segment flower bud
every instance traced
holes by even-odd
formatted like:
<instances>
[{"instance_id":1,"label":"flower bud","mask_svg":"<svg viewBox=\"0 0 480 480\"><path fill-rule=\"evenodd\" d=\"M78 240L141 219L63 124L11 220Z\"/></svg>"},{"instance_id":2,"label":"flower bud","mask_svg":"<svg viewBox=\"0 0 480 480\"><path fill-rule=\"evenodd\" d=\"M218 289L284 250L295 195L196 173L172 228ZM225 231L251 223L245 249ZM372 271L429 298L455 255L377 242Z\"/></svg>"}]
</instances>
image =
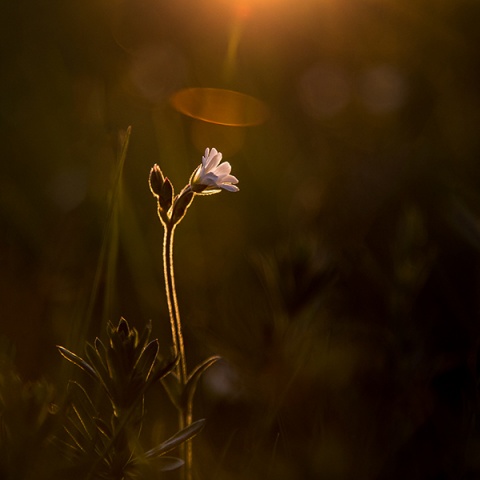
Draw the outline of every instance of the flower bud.
<instances>
[{"instance_id":1,"label":"flower bud","mask_svg":"<svg viewBox=\"0 0 480 480\"><path fill-rule=\"evenodd\" d=\"M179 223L184 216L188 207L189 207L193 200L194 194L191 190L187 190L180 194L180 196L175 200L173 208L172 217L172 222L174 225Z\"/></svg>"},{"instance_id":2,"label":"flower bud","mask_svg":"<svg viewBox=\"0 0 480 480\"><path fill-rule=\"evenodd\" d=\"M167 212L169 211L172 205L174 192L173 186L167 176L164 180L162 187L159 194L159 204L161 208Z\"/></svg>"},{"instance_id":3,"label":"flower bud","mask_svg":"<svg viewBox=\"0 0 480 480\"><path fill-rule=\"evenodd\" d=\"M162 172L159 166L156 164L150 169L149 182L150 190L154 196L159 197L161 194L162 189L165 180Z\"/></svg>"}]
</instances>

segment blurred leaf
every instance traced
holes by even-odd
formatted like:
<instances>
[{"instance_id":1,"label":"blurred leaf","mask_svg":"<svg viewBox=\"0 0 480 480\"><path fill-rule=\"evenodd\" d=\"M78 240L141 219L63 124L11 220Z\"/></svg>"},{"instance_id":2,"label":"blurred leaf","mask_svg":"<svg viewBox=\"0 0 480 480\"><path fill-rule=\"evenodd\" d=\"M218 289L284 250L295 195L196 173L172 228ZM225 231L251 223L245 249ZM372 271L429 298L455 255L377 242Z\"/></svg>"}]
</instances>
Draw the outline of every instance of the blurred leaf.
<instances>
[{"instance_id":1,"label":"blurred leaf","mask_svg":"<svg viewBox=\"0 0 480 480\"><path fill-rule=\"evenodd\" d=\"M140 372L146 381L148 380L152 372L158 353L159 347L158 340L152 340L142 351L133 368L137 371Z\"/></svg>"},{"instance_id":2,"label":"blurred leaf","mask_svg":"<svg viewBox=\"0 0 480 480\"><path fill-rule=\"evenodd\" d=\"M174 457L169 457L163 456L154 459L155 464L158 464L159 470L162 471L169 471L177 469L183 466L185 462L182 459Z\"/></svg>"},{"instance_id":3,"label":"blurred leaf","mask_svg":"<svg viewBox=\"0 0 480 480\"><path fill-rule=\"evenodd\" d=\"M187 405L191 402L195 393L198 382L201 376L208 368L222 358L219 356L212 356L205 360L195 368L189 376L182 395L182 404Z\"/></svg>"},{"instance_id":4,"label":"blurred leaf","mask_svg":"<svg viewBox=\"0 0 480 480\"><path fill-rule=\"evenodd\" d=\"M181 430L164 442L150 450L144 455L148 458L161 456L187 441L194 437L196 435L204 428L206 421L205 419L201 419L194 422L187 427Z\"/></svg>"},{"instance_id":5,"label":"blurred leaf","mask_svg":"<svg viewBox=\"0 0 480 480\"><path fill-rule=\"evenodd\" d=\"M23 381L17 374L10 358L2 358L4 352L0 352L0 479L18 479L31 478L43 460L51 445L50 440L53 429L59 416L53 414L52 406L55 392L53 386L42 380L32 383Z\"/></svg>"},{"instance_id":6,"label":"blurred leaf","mask_svg":"<svg viewBox=\"0 0 480 480\"><path fill-rule=\"evenodd\" d=\"M138 340L138 345L142 346L146 346L149 343L152 330L152 324L151 320L149 320L143 330L139 335Z\"/></svg>"},{"instance_id":7,"label":"blurred leaf","mask_svg":"<svg viewBox=\"0 0 480 480\"><path fill-rule=\"evenodd\" d=\"M176 357L169 360L162 362L158 362L157 366L155 366L153 371L149 379L152 384L160 380L164 380L168 376L173 375L173 370L177 364L180 358Z\"/></svg>"},{"instance_id":8,"label":"blurred leaf","mask_svg":"<svg viewBox=\"0 0 480 480\"><path fill-rule=\"evenodd\" d=\"M100 432L97 425L97 421L99 414L88 394L84 388L78 383L71 381L68 386L68 393L70 402L65 419L64 430L67 436L67 440L58 439L64 446L64 452L76 465L83 464L94 464L101 456L103 442L99 444Z\"/></svg>"},{"instance_id":9,"label":"blurred leaf","mask_svg":"<svg viewBox=\"0 0 480 480\"><path fill-rule=\"evenodd\" d=\"M110 385L110 379L108 370L107 366L103 360L99 349L94 347L89 343L87 343L85 348L87 357L90 362L95 370L97 374L97 378L100 382L107 393L109 393ZM103 352L105 348L100 340L96 338L95 345L96 347L103 346Z\"/></svg>"}]
</instances>

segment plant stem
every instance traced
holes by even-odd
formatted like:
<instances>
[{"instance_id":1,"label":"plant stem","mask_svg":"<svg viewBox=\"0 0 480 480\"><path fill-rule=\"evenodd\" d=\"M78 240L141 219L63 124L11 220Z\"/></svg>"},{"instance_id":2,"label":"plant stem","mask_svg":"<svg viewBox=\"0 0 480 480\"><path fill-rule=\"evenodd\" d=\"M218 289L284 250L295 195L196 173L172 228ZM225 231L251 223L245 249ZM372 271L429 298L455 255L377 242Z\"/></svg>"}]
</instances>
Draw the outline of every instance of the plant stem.
<instances>
[{"instance_id":1,"label":"plant stem","mask_svg":"<svg viewBox=\"0 0 480 480\"><path fill-rule=\"evenodd\" d=\"M177 365L176 372L183 391L187 382L187 372L185 352L181 322L177 299L173 263L173 243L176 224L170 223L164 223L164 242L163 249L164 271L167 301L171 326L174 354L179 357L179 361ZM186 465L183 471L183 480L192 480L192 445L190 440L182 445L181 452ZM191 425L193 417L192 412L193 408L192 403L189 399L185 407L180 407L179 416L179 430Z\"/></svg>"},{"instance_id":2,"label":"plant stem","mask_svg":"<svg viewBox=\"0 0 480 480\"><path fill-rule=\"evenodd\" d=\"M166 293L173 341L174 355L179 357L179 362L177 366L177 374L183 387L186 383L187 375L185 353L181 323L177 299L174 274L173 261L173 246L174 234L176 225L166 224L164 227L164 243L163 248L164 266L164 270Z\"/></svg>"}]
</instances>

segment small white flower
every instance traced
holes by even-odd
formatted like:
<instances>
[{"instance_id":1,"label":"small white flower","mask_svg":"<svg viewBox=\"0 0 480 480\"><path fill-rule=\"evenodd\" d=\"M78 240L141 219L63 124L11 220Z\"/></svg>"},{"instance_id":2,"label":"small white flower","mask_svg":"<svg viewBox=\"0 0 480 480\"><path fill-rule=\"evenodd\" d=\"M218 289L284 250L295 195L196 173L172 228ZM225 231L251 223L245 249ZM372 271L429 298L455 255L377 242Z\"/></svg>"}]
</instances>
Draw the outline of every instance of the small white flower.
<instances>
[{"instance_id":1,"label":"small white flower","mask_svg":"<svg viewBox=\"0 0 480 480\"><path fill-rule=\"evenodd\" d=\"M202 158L202 164L197 167L190 180L190 186L195 193L204 194L211 194L220 192L223 189L232 192L236 192L240 189L235 185L239 182L236 177L230 174L231 170L231 165L227 162L220 163L222 159L222 153L218 152L215 148L210 149L206 147L205 154Z\"/></svg>"}]
</instances>

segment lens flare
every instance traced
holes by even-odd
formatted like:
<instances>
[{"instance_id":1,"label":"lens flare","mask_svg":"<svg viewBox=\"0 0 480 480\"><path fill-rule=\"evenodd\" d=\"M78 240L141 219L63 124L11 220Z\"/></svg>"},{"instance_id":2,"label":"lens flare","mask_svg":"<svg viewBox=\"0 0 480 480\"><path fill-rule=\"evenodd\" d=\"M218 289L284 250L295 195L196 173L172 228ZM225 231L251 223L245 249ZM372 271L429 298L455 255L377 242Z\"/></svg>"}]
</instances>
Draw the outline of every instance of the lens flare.
<instances>
[{"instance_id":1,"label":"lens flare","mask_svg":"<svg viewBox=\"0 0 480 480\"><path fill-rule=\"evenodd\" d=\"M170 97L171 105L178 111L183 114L206 122L229 126L252 126L262 124L268 118L268 109L264 102L249 95L231 90L212 88L189 88L178 91Z\"/></svg>"}]
</instances>

